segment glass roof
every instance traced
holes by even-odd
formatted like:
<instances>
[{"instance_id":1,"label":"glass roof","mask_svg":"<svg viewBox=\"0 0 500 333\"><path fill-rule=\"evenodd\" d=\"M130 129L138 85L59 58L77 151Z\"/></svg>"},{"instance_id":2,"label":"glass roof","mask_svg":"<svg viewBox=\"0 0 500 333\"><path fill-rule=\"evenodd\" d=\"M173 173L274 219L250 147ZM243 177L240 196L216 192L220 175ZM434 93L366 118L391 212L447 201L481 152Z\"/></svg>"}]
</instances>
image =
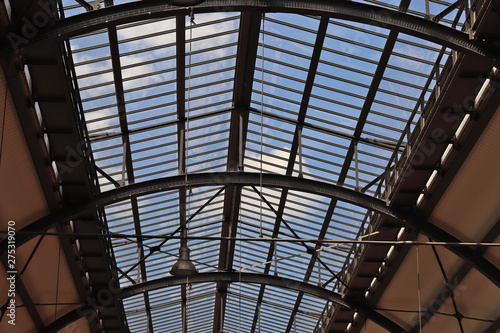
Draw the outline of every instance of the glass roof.
<instances>
[{"instance_id":1,"label":"glass roof","mask_svg":"<svg viewBox=\"0 0 500 333\"><path fill-rule=\"evenodd\" d=\"M337 19L290 13L266 13L261 17L254 63L239 54L239 46L249 42L249 37L241 34L242 13L225 11L183 17L185 30L179 34L176 15L128 23L71 38L70 42L77 83L96 166L101 170L98 181L102 192L121 186L159 178L185 174L232 171L235 162L230 155L236 143L238 125L234 104L239 71L246 71L250 93L244 109L248 116L241 131L244 171L294 176L334 184L383 198L385 189L381 178L394 164L408 140L408 131L414 128L450 52L447 48L429 41L375 25ZM357 250L352 244L319 244L315 239L352 240L364 236L375 219L371 211L352 204L294 190L243 186L236 207L237 225L234 236L239 239L230 253L231 270L264 274L271 274L320 285L340 293L345 291L346 268L352 263ZM185 194L191 259L201 273L221 270L221 237L230 209L229 190L220 186L204 186L152 194L135 197L104 207L108 231L131 236L111 240L122 287L167 276L178 257L179 242L175 239L162 240L178 228L182 213L181 198ZM309 295L266 285L232 283L228 287L224 315L215 319L217 287L213 282L187 287L189 332L212 332L214 321L222 320L225 332L282 332L293 329L300 333L321 326L323 312L333 305ZM146 332L150 324L155 332L180 332L182 327L181 286L142 293L123 300L127 323L132 332ZM409 1L408 13L420 17L439 14L455 1L437 1ZM463 9L456 8L440 20L440 24L461 28ZM80 14L86 10L72 0L62 0L64 18ZM398 10L401 0L357 2ZM301 239L305 241L274 242L265 238ZM184 48L178 46L180 36L184 39ZM130 2L114 0L114 5ZM161 251L153 251L160 244Z\"/></svg>"}]
</instances>

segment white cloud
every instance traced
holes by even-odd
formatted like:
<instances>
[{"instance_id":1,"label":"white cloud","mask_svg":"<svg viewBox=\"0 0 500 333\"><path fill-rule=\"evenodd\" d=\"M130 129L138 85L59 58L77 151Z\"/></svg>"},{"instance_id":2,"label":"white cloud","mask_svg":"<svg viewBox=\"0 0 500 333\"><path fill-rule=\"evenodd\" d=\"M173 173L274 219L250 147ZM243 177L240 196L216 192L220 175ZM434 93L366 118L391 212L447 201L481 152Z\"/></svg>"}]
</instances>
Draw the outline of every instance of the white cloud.
<instances>
[{"instance_id":1,"label":"white cloud","mask_svg":"<svg viewBox=\"0 0 500 333\"><path fill-rule=\"evenodd\" d=\"M85 118L87 126L88 132L96 132L105 128L113 125L117 123L117 120L109 117L117 116L117 112L107 108L85 114Z\"/></svg>"}]
</instances>

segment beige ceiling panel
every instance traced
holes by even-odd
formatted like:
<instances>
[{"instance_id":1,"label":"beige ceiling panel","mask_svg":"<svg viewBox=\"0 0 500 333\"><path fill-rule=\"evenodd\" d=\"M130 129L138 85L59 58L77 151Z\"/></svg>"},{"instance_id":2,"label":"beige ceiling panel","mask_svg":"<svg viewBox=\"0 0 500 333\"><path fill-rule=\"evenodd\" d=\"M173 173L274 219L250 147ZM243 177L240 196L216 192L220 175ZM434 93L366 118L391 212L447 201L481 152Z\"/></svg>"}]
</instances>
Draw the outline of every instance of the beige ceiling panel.
<instances>
[{"instance_id":1,"label":"beige ceiling panel","mask_svg":"<svg viewBox=\"0 0 500 333\"><path fill-rule=\"evenodd\" d=\"M498 146L500 139L500 111L496 113L457 174L432 213L430 221L443 228L464 241L481 241L486 234L500 218L500 173L498 169L500 162L500 150Z\"/></svg>"},{"instance_id":2,"label":"beige ceiling panel","mask_svg":"<svg viewBox=\"0 0 500 333\"><path fill-rule=\"evenodd\" d=\"M415 245L409 252L404 261L390 283L377 305L378 309L391 309L404 311L388 311L383 313L408 329L418 322L419 298L419 279L420 281L420 308L424 309L434 302L446 285L437 260L431 246L418 246L418 272L417 269L417 248ZM436 250L445 270L447 276L453 276L464 262L462 260L442 246L436 246ZM418 241L429 241L425 236L420 235Z\"/></svg>"},{"instance_id":3,"label":"beige ceiling panel","mask_svg":"<svg viewBox=\"0 0 500 333\"><path fill-rule=\"evenodd\" d=\"M372 321L368 320L367 320L364 327L362 328L360 332L363 333L363 332L378 333L385 333L390 332Z\"/></svg>"},{"instance_id":4,"label":"beige ceiling panel","mask_svg":"<svg viewBox=\"0 0 500 333\"><path fill-rule=\"evenodd\" d=\"M4 315L0 323L0 332L25 333L32 333L37 332L36 327L31 318L27 310L23 305L24 304L22 300L17 293L14 298L15 302L16 308L14 313L15 317L13 316ZM10 289L10 284L6 277L8 277L6 271L1 264L0 273L0 304L3 305L7 302L8 298L8 293ZM15 318L15 325L9 324L9 321Z\"/></svg>"},{"instance_id":5,"label":"beige ceiling panel","mask_svg":"<svg viewBox=\"0 0 500 333\"><path fill-rule=\"evenodd\" d=\"M433 333L437 332L442 333L456 333L460 332L460 328L458 322L456 318L446 313L442 313L444 314L439 314L434 316L430 319L429 323L422 328L422 333ZM469 333L467 330L466 333Z\"/></svg>"},{"instance_id":6,"label":"beige ceiling panel","mask_svg":"<svg viewBox=\"0 0 500 333\"><path fill-rule=\"evenodd\" d=\"M500 268L500 246L494 246L488 248L484 255L487 259ZM498 244L500 244L500 236L498 236L494 242Z\"/></svg>"},{"instance_id":7,"label":"beige ceiling panel","mask_svg":"<svg viewBox=\"0 0 500 333\"><path fill-rule=\"evenodd\" d=\"M22 279L34 303L37 304L37 309L41 318L45 325L50 324L57 317L59 317L76 308L80 302L66 259L58 238L54 236L46 236L41 243L22 277ZM23 267L36 244L38 237L19 248L17 256L18 267ZM55 232L54 228L48 232ZM58 303L57 307L53 304Z\"/></svg>"},{"instance_id":8,"label":"beige ceiling panel","mask_svg":"<svg viewBox=\"0 0 500 333\"><path fill-rule=\"evenodd\" d=\"M0 208L0 230L5 231L7 227L6 223L10 220L16 221L16 230L19 230L31 222L43 217L49 213L43 192L27 145L24 136L22 128L17 117L10 94L9 92L6 106L4 136L0 169ZM0 68L0 101L4 101L5 91L5 80L3 72Z\"/></svg>"},{"instance_id":9,"label":"beige ceiling panel","mask_svg":"<svg viewBox=\"0 0 500 333\"><path fill-rule=\"evenodd\" d=\"M482 332L492 324L486 320L495 321L500 315L500 290L492 283L480 273L476 269L472 269L464 279L454 293L458 309L465 317L474 318L476 319L470 319L464 318L462 322L465 332ZM458 332L459 329L456 318L453 318L455 322L452 330L444 330L437 320L432 320L426 327L426 332ZM451 314L455 313L452 300L450 298L439 308L438 312Z\"/></svg>"}]
</instances>

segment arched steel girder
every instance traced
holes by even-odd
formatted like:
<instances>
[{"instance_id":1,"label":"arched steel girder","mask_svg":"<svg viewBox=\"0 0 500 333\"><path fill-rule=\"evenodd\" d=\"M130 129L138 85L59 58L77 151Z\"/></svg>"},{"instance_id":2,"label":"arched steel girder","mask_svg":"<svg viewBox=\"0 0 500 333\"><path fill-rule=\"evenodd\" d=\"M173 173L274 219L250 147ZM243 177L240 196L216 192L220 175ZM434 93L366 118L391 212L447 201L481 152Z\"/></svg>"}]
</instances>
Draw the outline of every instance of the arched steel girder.
<instances>
[{"instance_id":1,"label":"arched steel girder","mask_svg":"<svg viewBox=\"0 0 500 333\"><path fill-rule=\"evenodd\" d=\"M486 59L494 65L498 66L500 61L498 51L491 50L487 43L470 40L468 34L426 19L405 13L377 6L348 1L334 1L328 2L317 0L304 1L288 0L207 0L193 8L194 13L258 10L265 12L287 12L314 15L324 15L334 18L354 21L395 30L440 44L462 52L478 55ZM28 37L20 35L8 37L10 44L4 45L0 51L2 55L45 39L54 38L69 38L114 25L122 24L151 18L170 17L181 14L189 14L191 9L184 7L169 6L164 0L152 0L148 1L140 1L108 7L74 16L58 21L55 26L43 28L39 33Z\"/></svg>"},{"instance_id":2,"label":"arched steel girder","mask_svg":"<svg viewBox=\"0 0 500 333\"><path fill-rule=\"evenodd\" d=\"M88 300L79 307L60 318L40 332L56 332L85 315L99 309L112 302L146 292L168 287L181 285L189 283L223 282L230 283L247 283L264 284L301 292L326 300L333 302L347 308L352 309L391 332L398 333L406 332L406 330L391 320L364 304L359 302L344 299L341 295L332 291L310 284L286 278L269 275L249 273L243 273L216 272L212 273L202 273L188 278L184 278L171 276L159 279L153 280L130 286L123 289L116 289L112 287L108 289L99 291L95 299Z\"/></svg>"},{"instance_id":3,"label":"arched steel girder","mask_svg":"<svg viewBox=\"0 0 500 333\"><path fill-rule=\"evenodd\" d=\"M456 243L461 241L447 232L429 222L389 206L383 201L362 193L336 185L307 179L273 174L262 174L262 185L266 187L280 188L304 192L337 199L383 214L398 221L403 225L421 232L435 241ZM21 230L16 237L16 242L19 246L37 235L46 231L58 223L62 223L74 218L87 210L94 209L125 200L134 195L139 196L169 190L174 190L186 186L186 177L182 175L157 179L134 184L114 189L100 194L90 201L51 214L33 223ZM221 172L219 173L210 173L190 174L187 178L190 187L195 187L222 185L257 186L261 184L261 174L255 173ZM500 288L500 270L477 251L470 247L447 245L448 249L470 263L496 285ZM7 241L3 240L0 244L0 254L5 254L7 247Z\"/></svg>"}]
</instances>

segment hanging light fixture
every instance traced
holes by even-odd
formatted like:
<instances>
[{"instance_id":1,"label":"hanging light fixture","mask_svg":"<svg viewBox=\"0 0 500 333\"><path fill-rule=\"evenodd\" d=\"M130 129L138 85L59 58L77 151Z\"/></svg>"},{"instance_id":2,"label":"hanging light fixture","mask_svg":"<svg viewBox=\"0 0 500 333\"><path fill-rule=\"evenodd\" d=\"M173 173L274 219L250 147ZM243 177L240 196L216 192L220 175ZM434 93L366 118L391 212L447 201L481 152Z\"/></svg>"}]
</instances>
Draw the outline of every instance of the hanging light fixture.
<instances>
[{"instance_id":1,"label":"hanging light fixture","mask_svg":"<svg viewBox=\"0 0 500 333\"><path fill-rule=\"evenodd\" d=\"M190 249L188 248L186 240L182 238L181 245L179 251L179 259L173 266L170 271L171 274L175 276L190 276L198 274L198 272L196 268L190 259ZM185 228L182 232L185 233Z\"/></svg>"}]
</instances>

